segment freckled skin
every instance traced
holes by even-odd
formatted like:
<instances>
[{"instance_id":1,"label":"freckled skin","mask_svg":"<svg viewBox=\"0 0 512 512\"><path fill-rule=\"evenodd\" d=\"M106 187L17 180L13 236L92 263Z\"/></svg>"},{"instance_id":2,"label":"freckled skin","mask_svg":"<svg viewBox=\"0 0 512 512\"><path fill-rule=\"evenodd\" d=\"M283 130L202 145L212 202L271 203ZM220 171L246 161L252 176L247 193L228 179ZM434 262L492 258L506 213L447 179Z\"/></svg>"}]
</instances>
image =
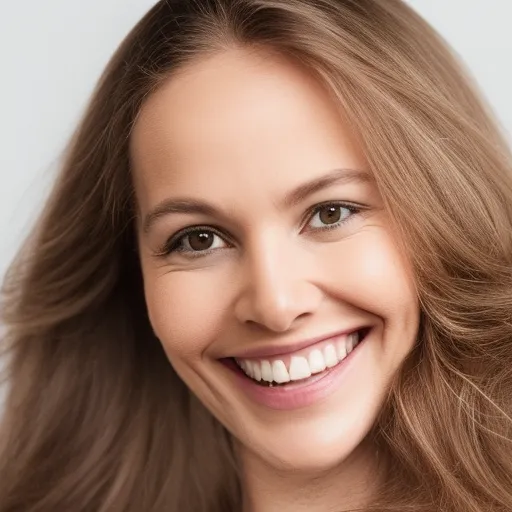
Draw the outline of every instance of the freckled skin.
<instances>
[{"instance_id":1,"label":"freckled skin","mask_svg":"<svg viewBox=\"0 0 512 512\"><path fill-rule=\"evenodd\" d=\"M284 60L233 50L195 63L169 81L147 101L136 124L131 143L136 193L142 219L162 199L187 196L203 200L226 212L226 220L198 214L177 214L160 217L147 234L138 229L145 294L151 323L176 371L187 385L239 441L246 463L265 480L265 474L290 468L306 473L344 467L346 475L355 474L369 461L361 443L374 422L390 379L414 344L419 324L419 308L409 268L399 252L374 182L337 184L313 194L301 203L283 211L277 207L279 200L294 187L337 168L369 169L365 158L326 91L302 69ZM217 359L232 356L244 346L265 346L305 339L360 325L372 325L374 330L358 369L328 398L308 408L283 412L252 403L236 385L233 376ZM152 256L174 233L193 225L214 228L214 252L194 259L177 252L161 258ZM351 219L335 229L321 231L319 216L307 218L307 209L326 201L344 201L365 206L359 215L340 210Z\"/></svg>"}]
</instances>

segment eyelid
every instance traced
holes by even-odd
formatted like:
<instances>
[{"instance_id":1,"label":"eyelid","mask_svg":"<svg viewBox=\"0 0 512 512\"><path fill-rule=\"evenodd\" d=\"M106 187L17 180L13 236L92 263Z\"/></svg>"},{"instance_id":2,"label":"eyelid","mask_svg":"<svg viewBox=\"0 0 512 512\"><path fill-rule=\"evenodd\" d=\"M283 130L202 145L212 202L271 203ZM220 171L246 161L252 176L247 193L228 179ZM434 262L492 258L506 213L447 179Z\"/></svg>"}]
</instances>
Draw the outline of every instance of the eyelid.
<instances>
[{"instance_id":1,"label":"eyelid","mask_svg":"<svg viewBox=\"0 0 512 512\"><path fill-rule=\"evenodd\" d=\"M365 205L342 200L328 200L323 202L315 204L307 209L301 222L301 233L304 228L303 224L309 220L321 209L328 206L335 206L347 209L352 213L347 220L335 222L332 228L327 227L323 228L313 228L312 231L317 231L324 232L330 229L337 229L348 223L353 217L358 215L369 208ZM176 248L183 239L189 234L202 231L210 232L218 236L229 243L229 239L221 229L213 225L195 225L184 228L173 235L166 240L163 245L153 256L157 258L164 258L175 252L179 252ZM204 257L213 252L217 251L219 248L207 249L203 251L180 251L188 254L185 258L191 259ZM192 255L197 252L196 256Z\"/></svg>"}]
</instances>

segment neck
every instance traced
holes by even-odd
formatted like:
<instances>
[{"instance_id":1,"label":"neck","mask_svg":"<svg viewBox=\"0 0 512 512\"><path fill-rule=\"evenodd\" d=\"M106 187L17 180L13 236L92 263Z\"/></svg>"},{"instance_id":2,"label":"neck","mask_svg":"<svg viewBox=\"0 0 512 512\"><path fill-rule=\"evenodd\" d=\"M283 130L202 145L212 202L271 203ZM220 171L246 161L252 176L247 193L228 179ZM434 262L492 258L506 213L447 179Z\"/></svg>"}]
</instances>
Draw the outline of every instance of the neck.
<instances>
[{"instance_id":1,"label":"neck","mask_svg":"<svg viewBox=\"0 0 512 512\"><path fill-rule=\"evenodd\" d=\"M379 481L375 451L368 446L361 445L349 458L333 468L326 470L285 470L273 468L255 454L242 450L244 503L243 512L336 512L355 509L368 503L376 489Z\"/></svg>"}]
</instances>

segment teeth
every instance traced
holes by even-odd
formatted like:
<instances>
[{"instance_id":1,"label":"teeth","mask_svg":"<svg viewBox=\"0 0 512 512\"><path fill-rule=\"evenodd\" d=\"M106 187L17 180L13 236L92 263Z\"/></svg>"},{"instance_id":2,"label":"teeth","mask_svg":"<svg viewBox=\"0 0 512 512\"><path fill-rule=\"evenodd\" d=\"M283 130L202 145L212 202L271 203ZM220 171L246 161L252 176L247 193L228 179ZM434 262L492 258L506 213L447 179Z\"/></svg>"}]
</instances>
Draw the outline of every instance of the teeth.
<instances>
[{"instance_id":1,"label":"teeth","mask_svg":"<svg viewBox=\"0 0 512 512\"><path fill-rule=\"evenodd\" d=\"M263 380L267 382L272 382L273 380L273 375L272 368L269 362L265 360L261 362L261 370L262 380Z\"/></svg>"},{"instance_id":2,"label":"teeth","mask_svg":"<svg viewBox=\"0 0 512 512\"><path fill-rule=\"evenodd\" d=\"M290 377L283 361L277 360L273 362L272 366L273 380L278 383L290 382Z\"/></svg>"},{"instance_id":3,"label":"teeth","mask_svg":"<svg viewBox=\"0 0 512 512\"><path fill-rule=\"evenodd\" d=\"M347 339L346 345L347 349L347 354L349 354L353 349L356 345L358 340L358 334L357 332L349 335Z\"/></svg>"},{"instance_id":4,"label":"teeth","mask_svg":"<svg viewBox=\"0 0 512 512\"><path fill-rule=\"evenodd\" d=\"M335 366L338 362L338 360L335 347L331 344L330 344L325 347L323 352L326 364L327 367L331 367Z\"/></svg>"},{"instance_id":5,"label":"teeth","mask_svg":"<svg viewBox=\"0 0 512 512\"><path fill-rule=\"evenodd\" d=\"M257 362L256 361L253 365L253 377L256 381L260 381L262 380L261 365Z\"/></svg>"},{"instance_id":6,"label":"teeth","mask_svg":"<svg viewBox=\"0 0 512 512\"><path fill-rule=\"evenodd\" d=\"M257 381L264 381L268 383L276 382L280 384L292 381L302 380L321 372L328 368L332 368L348 356L359 342L359 332L355 332L334 343L330 343L323 347L323 351L317 348L312 350L306 357L302 356L293 356L291 357L288 369L282 360L275 360L271 362L267 360L236 360L237 363L249 377Z\"/></svg>"},{"instance_id":7,"label":"teeth","mask_svg":"<svg viewBox=\"0 0 512 512\"><path fill-rule=\"evenodd\" d=\"M348 339L349 341L351 334L348 338L346 343L342 342L337 344L336 347L337 357L339 361L343 360L348 354L347 347Z\"/></svg>"},{"instance_id":8,"label":"teeth","mask_svg":"<svg viewBox=\"0 0 512 512\"><path fill-rule=\"evenodd\" d=\"M326 363L322 354L320 350L314 349L309 355L308 359L310 370L312 374L318 373L324 371L326 367Z\"/></svg>"},{"instance_id":9,"label":"teeth","mask_svg":"<svg viewBox=\"0 0 512 512\"><path fill-rule=\"evenodd\" d=\"M295 381L293 380L298 380L306 378L311 376L311 370L307 360L303 357L293 356L291 359L289 374L290 380Z\"/></svg>"}]
</instances>

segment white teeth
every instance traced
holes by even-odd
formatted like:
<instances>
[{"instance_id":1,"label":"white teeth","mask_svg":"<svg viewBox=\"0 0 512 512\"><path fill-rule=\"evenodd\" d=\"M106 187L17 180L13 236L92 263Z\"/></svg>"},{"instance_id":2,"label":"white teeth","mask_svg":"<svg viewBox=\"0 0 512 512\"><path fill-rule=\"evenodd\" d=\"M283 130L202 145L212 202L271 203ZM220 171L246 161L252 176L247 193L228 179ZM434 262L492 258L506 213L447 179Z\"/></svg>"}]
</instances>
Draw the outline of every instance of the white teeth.
<instances>
[{"instance_id":1,"label":"white teeth","mask_svg":"<svg viewBox=\"0 0 512 512\"><path fill-rule=\"evenodd\" d=\"M358 339L358 334L357 332L349 335L346 342L347 352L347 354L351 353L351 352L357 343Z\"/></svg>"},{"instance_id":2,"label":"white teeth","mask_svg":"<svg viewBox=\"0 0 512 512\"><path fill-rule=\"evenodd\" d=\"M261 363L261 372L262 380L263 380L267 382L272 382L273 380L273 375L272 368L269 361L263 360Z\"/></svg>"},{"instance_id":3,"label":"white teeth","mask_svg":"<svg viewBox=\"0 0 512 512\"><path fill-rule=\"evenodd\" d=\"M273 380L278 383L290 382L290 377L283 361L277 360L273 362L272 366Z\"/></svg>"},{"instance_id":4,"label":"white teeth","mask_svg":"<svg viewBox=\"0 0 512 512\"><path fill-rule=\"evenodd\" d=\"M318 373L324 371L326 367L326 364L323 356L320 350L314 349L309 355L308 359L310 370L312 374Z\"/></svg>"},{"instance_id":5,"label":"white teeth","mask_svg":"<svg viewBox=\"0 0 512 512\"><path fill-rule=\"evenodd\" d=\"M323 352L326 364L327 367L331 367L335 366L338 362L337 353L336 355L336 350L332 344L330 344L325 347Z\"/></svg>"},{"instance_id":6,"label":"white teeth","mask_svg":"<svg viewBox=\"0 0 512 512\"><path fill-rule=\"evenodd\" d=\"M347 355L347 345L345 340L342 340L336 344L336 348L337 356L339 361L343 360Z\"/></svg>"},{"instance_id":7,"label":"white teeth","mask_svg":"<svg viewBox=\"0 0 512 512\"><path fill-rule=\"evenodd\" d=\"M259 363L258 362L254 362L256 363L253 363L253 377L256 381L260 381L262 380L261 367Z\"/></svg>"},{"instance_id":8,"label":"white teeth","mask_svg":"<svg viewBox=\"0 0 512 512\"><path fill-rule=\"evenodd\" d=\"M303 357L293 356L291 359L289 374L290 380L295 381L293 380L298 380L306 378L311 376L311 372L310 367L307 360Z\"/></svg>"},{"instance_id":9,"label":"white teeth","mask_svg":"<svg viewBox=\"0 0 512 512\"><path fill-rule=\"evenodd\" d=\"M283 360L276 360L272 362L265 360L235 360L238 364L248 376L257 381L284 383L291 381L296 381L307 378L314 374L322 372L327 368L331 368L335 366L349 355L358 344L360 340L359 332L354 332L346 336L344 336L336 342L327 344L322 350L314 349L309 353L307 357L301 356L291 356L288 370Z\"/></svg>"}]
</instances>

